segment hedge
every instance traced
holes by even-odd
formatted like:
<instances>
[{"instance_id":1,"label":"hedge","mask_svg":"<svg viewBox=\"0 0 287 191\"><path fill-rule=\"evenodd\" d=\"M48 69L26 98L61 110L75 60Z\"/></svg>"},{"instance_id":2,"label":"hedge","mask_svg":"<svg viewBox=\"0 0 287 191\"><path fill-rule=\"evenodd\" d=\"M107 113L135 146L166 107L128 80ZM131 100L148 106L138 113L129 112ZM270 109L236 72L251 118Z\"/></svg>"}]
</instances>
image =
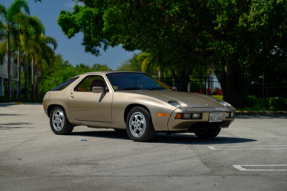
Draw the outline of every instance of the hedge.
<instances>
[{"instance_id":1,"label":"hedge","mask_svg":"<svg viewBox=\"0 0 287 191\"><path fill-rule=\"evenodd\" d=\"M257 97L253 95L250 95L246 97L245 102L245 107L247 107L258 110L287 110L287 99L285 98L274 97L268 98L257 98Z\"/></svg>"}]
</instances>

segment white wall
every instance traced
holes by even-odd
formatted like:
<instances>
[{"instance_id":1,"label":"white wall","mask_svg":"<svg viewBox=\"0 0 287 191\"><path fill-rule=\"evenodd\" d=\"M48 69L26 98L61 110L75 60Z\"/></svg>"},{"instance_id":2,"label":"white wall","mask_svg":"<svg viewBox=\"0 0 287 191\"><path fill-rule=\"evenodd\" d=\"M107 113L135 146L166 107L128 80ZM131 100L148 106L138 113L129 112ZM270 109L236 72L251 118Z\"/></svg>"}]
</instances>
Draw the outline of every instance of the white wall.
<instances>
[{"instance_id":1,"label":"white wall","mask_svg":"<svg viewBox=\"0 0 287 191\"><path fill-rule=\"evenodd\" d=\"M2 62L0 62L0 96L3 96L4 94L4 79L7 79L7 70L6 55ZM13 81L18 81L18 77L17 72L18 74L17 64L16 64L13 62L17 61L17 56L11 56L11 69L10 73Z\"/></svg>"}]
</instances>

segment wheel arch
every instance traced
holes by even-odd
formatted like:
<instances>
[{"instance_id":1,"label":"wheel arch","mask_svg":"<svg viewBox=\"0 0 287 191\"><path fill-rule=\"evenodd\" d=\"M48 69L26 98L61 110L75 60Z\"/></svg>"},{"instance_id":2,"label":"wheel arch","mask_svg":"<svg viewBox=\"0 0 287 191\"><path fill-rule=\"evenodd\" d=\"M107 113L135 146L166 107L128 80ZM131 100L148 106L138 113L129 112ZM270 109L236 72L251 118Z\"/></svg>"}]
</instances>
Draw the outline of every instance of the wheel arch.
<instances>
[{"instance_id":1,"label":"wheel arch","mask_svg":"<svg viewBox=\"0 0 287 191\"><path fill-rule=\"evenodd\" d=\"M56 104L51 104L53 105L49 105L47 112L49 119L50 117L50 115L53 108L59 106L57 107L61 107L65 112L66 113L65 109L62 105Z\"/></svg>"},{"instance_id":2,"label":"wheel arch","mask_svg":"<svg viewBox=\"0 0 287 191\"><path fill-rule=\"evenodd\" d=\"M131 104L127 106L124 113L124 120L126 124L126 119L128 115L128 114L131 110L132 109L135 107L141 107L145 109L151 114L149 109L145 106L141 104ZM151 119L152 121L152 117L151 115Z\"/></svg>"}]
</instances>

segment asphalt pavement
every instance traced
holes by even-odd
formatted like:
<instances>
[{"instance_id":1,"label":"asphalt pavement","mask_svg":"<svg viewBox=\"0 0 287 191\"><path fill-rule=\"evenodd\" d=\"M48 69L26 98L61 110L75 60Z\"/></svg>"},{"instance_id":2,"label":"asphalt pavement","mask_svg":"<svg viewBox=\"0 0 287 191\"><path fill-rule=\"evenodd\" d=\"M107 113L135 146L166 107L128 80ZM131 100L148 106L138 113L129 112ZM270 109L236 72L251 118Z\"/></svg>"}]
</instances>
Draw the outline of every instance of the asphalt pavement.
<instances>
[{"instance_id":1,"label":"asphalt pavement","mask_svg":"<svg viewBox=\"0 0 287 191\"><path fill-rule=\"evenodd\" d=\"M201 140L192 134L179 134L173 135L157 134L154 141L145 143L132 142L125 133L117 133L111 129L93 129L82 126L76 127L71 135L62 136L53 134L49 125L49 119L44 113L42 105L2 105L0 107L0 190L84 190L166 190L234 190L287 191L287 115L238 115L229 128L223 129L216 139L208 140Z\"/></svg>"}]
</instances>

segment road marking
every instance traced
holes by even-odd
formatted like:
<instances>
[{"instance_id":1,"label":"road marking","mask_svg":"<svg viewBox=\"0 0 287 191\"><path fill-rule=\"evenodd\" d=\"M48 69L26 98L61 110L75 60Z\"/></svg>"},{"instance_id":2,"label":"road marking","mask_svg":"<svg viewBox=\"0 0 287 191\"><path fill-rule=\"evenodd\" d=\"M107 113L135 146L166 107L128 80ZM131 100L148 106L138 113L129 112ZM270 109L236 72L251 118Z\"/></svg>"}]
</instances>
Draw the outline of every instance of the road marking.
<instances>
[{"instance_id":1,"label":"road marking","mask_svg":"<svg viewBox=\"0 0 287 191\"><path fill-rule=\"evenodd\" d=\"M287 149L287 145L259 145L255 147L250 147L234 146L206 146L211 150L266 150L270 149L274 150L277 149L282 150L282 149L286 150Z\"/></svg>"},{"instance_id":2,"label":"road marking","mask_svg":"<svg viewBox=\"0 0 287 191\"><path fill-rule=\"evenodd\" d=\"M273 172L271 171L286 172L287 170L287 164L278 164L274 165L233 165L233 167L241 171L264 171ZM265 168L263 167L286 167L286 169L248 169L249 168L248 167L261 167ZM247 167L246 169L243 167Z\"/></svg>"}]
</instances>

